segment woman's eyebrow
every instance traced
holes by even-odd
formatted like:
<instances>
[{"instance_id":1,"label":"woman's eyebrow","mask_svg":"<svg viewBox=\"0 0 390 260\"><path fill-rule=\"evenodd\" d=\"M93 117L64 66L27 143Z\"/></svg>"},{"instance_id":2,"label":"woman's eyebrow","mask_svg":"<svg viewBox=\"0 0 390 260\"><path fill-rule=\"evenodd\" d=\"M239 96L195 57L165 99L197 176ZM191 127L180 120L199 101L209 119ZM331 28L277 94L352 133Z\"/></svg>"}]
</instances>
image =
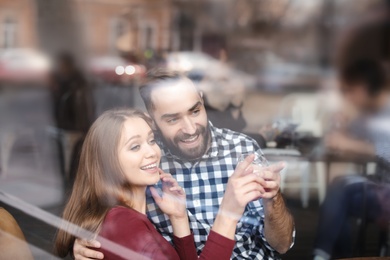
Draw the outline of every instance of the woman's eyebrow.
<instances>
[{"instance_id":1,"label":"woman's eyebrow","mask_svg":"<svg viewBox=\"0 0 390 260\"><path fill-rule=\"evenodd\" d=\"M142 138L141 137L140 135L136 135L128 139L125 143L126 146L131 140L138 138Z\"/></svg>"}]
</instances>

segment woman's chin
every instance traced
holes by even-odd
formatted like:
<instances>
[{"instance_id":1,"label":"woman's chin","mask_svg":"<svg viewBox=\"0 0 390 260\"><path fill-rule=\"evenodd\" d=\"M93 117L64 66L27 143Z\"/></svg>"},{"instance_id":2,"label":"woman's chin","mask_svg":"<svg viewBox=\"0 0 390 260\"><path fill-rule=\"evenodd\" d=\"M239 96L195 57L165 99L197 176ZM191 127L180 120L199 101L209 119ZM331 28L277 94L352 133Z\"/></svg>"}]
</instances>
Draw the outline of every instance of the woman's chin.
<instances>
[{"instance_id":1,"label":"woman's chin","mask_svg":"<svg viewBox=\"0 0 390 260\"><path fill-rule=\"evenodd\" d=\"M160 176L158 175L154 176L151 176L151 178L149 178L148 182L148 186L154 185L158 183L160 180Z\"/></svg>"}]
</instances>

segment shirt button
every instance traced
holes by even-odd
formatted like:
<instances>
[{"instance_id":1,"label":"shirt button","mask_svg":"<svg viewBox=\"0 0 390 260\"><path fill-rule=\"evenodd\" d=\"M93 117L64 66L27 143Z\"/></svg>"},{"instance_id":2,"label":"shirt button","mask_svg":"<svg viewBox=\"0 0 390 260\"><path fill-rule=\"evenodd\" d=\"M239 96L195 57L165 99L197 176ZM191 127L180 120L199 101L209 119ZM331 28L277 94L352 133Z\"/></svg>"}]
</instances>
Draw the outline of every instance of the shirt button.
<instances>
[{"instance_id":1,"label":"shirt button","mask_svg":"<svg viewBox=\"0 0 390 260\"><path fill-rule=\"evenodd\" d=\"M193 204L195 205L193 206L199 207L200 205L200 200L194 200Z\"/></svg>"}]
</instances>

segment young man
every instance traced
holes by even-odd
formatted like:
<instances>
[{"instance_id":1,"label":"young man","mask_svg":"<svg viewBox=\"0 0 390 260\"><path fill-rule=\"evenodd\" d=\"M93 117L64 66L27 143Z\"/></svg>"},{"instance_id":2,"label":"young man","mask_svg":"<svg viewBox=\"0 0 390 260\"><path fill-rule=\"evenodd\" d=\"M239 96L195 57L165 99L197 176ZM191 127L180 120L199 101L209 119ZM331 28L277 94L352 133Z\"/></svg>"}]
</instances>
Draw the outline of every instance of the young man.
<instances>
[{"instance_id":1,"label":"young man","mask_svg":"<svg viewBox=\"0 0 390 260\"><path fill-rule=\"evenodd\" d=\"M195 238L197 250L201 252L221 202L229 176L233 173L241 154L261 154L260 148L253 140L246 136L229 130L216 128L208 121L201 93L196 88L190 80L177 74L158 73L149 82L140 88L140 92L150 115L154 120L163 155L160 167L163 171L171 173L186 192L190 225ZM284 253L291 247L294 236L294 228L293 219L285 206L282 196L279 191L280 181L279 171L284 167L276 164L266 172L259 167L258 172L266 181L264 187L266 191L260 200L250 203L238 225L236 233L236 245L231 259L273 259L278 258L278 253ZM157 228L168 241L172 240L172 228L167 217L156 206L151 199L147 205L148 216ZM83 256L96 257L97 254L84 246L93 246L89 242L77 240L74 247L74 254L76 259L87 259ZM237 182L237 188L241 185Z\"/></svg>"},{"instance_id":2,"label":"young man","mask_svg":"<svg viewBox=\"0 0 390 260\"><path fill-rule=\"evenodd\" d=\"M314 259L329 259L335 256L343 258L352 256L350 233L348 226L348 216L360 217L364 215L371 221L379 222L388 218L390 203L390 116L390 95L386 69L380 62L372 60L360 60L351 64L341 71L341 90L346 100L352 104L359 116L357 120L350 125L348 133L334 132L325 139L327 146L333 150L351 155L357 155L376 159L377 165L377 173L369 179L361 176L348 176L340 178L330 185L326 198L321 208L314 254Z\"/></svg>"}]
</instances>

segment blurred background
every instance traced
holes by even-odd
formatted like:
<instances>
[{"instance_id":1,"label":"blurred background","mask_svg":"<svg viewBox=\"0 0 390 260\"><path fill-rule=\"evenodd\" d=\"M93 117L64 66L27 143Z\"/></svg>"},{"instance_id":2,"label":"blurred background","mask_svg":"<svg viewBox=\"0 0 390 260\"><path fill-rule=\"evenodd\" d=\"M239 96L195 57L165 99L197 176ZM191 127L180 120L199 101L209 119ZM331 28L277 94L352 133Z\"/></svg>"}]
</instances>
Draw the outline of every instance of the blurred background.
<instances>
[{"instance_id":1,"label":"blurred background","mask_svg":"<svg viewBox=\"0 0 390 260\"><path fill-rule=\"evenodd\" d=\"M196 0L56 0L0 0L0 190L57 216L61 214L72 181L83 136L93 120L105 110L115 107L136 107L144 109L137 89L150 68L163 67L185 73L204 93L210 120L220 127L225 127L248 134L258 141L271 162L284 160L290 163L282 178L282 186L288 206L295 217L297 233L295 246L282 258L287 259L310 259L317 225L319 204L324 198L327 184L336 176L354 171L357 163L341 160L327 164L323 161L310 161L308 156L323 152L322 138L330 128L338 124L338 114L349 109L338 94L337 67L358 55L388 58L387 30L368 28L360 34L355 34L351 45L351 30L365 21L375 21L388 16L389 0ZM51 253L55 228L5 201L0 204L12 213L21 227L36 259L47 259ZM364 250L360 255L377 256L381 246L376 225L368 226ZM366 164L368 171L373 171L374 164Z\"/></svg>"}]
</instances>

